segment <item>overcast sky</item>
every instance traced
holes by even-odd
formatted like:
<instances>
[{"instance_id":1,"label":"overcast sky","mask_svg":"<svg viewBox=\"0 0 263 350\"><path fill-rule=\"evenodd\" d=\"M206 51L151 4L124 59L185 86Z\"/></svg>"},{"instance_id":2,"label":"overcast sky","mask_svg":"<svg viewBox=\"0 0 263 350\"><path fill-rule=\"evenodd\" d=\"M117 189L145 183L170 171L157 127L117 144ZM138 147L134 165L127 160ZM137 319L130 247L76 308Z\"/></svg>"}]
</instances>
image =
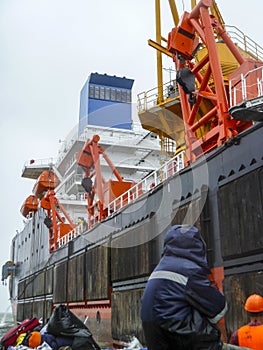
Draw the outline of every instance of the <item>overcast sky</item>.
<instances>
[{"instance_id":1,"label":"overcast sky","mask_svg":"<svg viewBox=\"0 0 263 350\"><path fill-rule=\"evenodd\" d=\"M155 39L154 8L154 0L0 0L0 118L1 136L0 140L1 162L1 196L0 207L1 229L0 262L1 266L9 259L11 238L23 227L23 218L20 212L20 207L27 196L32 192L34 181L20 178L25 161L31 159L56 157L59 143L78 122L79 93L90 72L106 73L111 75L124 76L135 79L133 91L133 100L136 104L136 94L156 86L155 51L147 45L148 38ZM218 0L217 3L227 24L235 25L260 44L263 45L261 26L263 9L262 1L254 0ZM172 27L172 21L168 8L168 1L162 0L163 8L163 27L162 33L165 38ZM5 311L8 306L8 286L0 286L0 311ZM182 7L189 8L190 0L181 0L177 2L180 12ZM164 68L174 67L172 61L166 57L162 60Z\"/></svg>"}]
</instances>

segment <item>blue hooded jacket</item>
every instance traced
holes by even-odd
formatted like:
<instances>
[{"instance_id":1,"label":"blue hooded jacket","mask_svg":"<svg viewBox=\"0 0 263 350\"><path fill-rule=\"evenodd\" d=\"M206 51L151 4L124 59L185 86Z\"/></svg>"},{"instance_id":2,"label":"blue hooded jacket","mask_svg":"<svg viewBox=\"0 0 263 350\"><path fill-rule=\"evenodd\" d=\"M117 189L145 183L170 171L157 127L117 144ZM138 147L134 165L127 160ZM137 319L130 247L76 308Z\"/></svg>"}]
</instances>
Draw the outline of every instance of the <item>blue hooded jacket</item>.
<instances>
[{"instance_id":1,"label":"blue hooded jacket","mask_svg":"<svg viewBox=\"0 0 263 350\"><path fill-rule=\"evenodd\" d=\"M149 278L142 299L141 318L143 322L152 322L160 324L169 323L174 321L188 318L192 313L193 308L197 309L200 313L215 323L223 316L226 310L226 305L224 296L211 284L207 276L210 272L206 257L206 249L205 244L198 229L194 226L182 225L175 225L170 228L167 233L164 240L164 249L162 258Z\"/></svg>"}]
</instances>

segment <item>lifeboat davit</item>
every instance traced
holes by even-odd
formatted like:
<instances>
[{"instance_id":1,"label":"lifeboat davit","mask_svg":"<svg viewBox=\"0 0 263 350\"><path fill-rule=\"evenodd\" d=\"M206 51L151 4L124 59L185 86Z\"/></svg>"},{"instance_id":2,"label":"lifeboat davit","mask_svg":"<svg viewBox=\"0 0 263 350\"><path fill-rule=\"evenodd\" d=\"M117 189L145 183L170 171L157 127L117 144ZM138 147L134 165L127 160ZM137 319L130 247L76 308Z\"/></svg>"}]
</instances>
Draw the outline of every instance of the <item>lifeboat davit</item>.
<instances>
[{"instance_id":1,"label":"lifeboat davit","mask_svg":"<svg viewBox=\"0 0 263 350\"><path fill-rule=\"evenodd\" d=\"M55 173L54 172L49 170L44 170L40 175L33 189L33 193L39 198L42 198L45 192L46 192L49 190L54 190L57 185L59 184L59 180Z\"/></svg>"},{"instance_id":2,"label":"lifeboat davit","mask_svg":"<svg viewBox=\"0 0 263 350\"><path fill-rule=\"evenodd\" d=\"M30 195L25 201L22 206L20 211L24 217L27 217L30 212L36 212L38 208L38 198L34 195Z\"/></svg>"}]
</instances>

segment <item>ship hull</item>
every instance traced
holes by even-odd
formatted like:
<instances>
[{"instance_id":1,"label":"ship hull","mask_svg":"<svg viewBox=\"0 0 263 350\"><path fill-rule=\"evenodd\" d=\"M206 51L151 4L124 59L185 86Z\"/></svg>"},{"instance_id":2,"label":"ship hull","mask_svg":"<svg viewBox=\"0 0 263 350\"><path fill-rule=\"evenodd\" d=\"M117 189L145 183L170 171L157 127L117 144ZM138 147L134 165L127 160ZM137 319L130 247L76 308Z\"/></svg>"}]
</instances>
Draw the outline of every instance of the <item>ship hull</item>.
<instances>
[{"instance_id":1,"label":"ship hull","mask_svg":"<svg viewBox=\"0 0 263 350\"><path fill-rule=\"evenodd\" d=\"M174 175L116 213L56 251L50 256L41 242L45 240L46 231L32 224L38 238L31 242L31 249L27 254L25 243L23 248L28 257L22 262L17 261L19 243L17 238L13 240L12 260L20 266L17 273L10 281L11 300L17 298L17 320L20 321L33 315L47 320L54 306L61 303L66 304L83 320L87 320L87 324L99 342L124 340L133 334L145 343L140 320L140 301L148 277L158 262L162 253L164 234L170 225L185 223L196 225L201 231L207 244L208 260L219 288L223 288L231 311L225 317L226 336L236 329L245 320L239 302L252 292L263 293L259 289L263 284L263 244L261 230L263 223L262 207L263 197L263 161L262 146L263 128L261 124L256 124L229 142L207 155L198 159L195 163Z\"/></svg>"}]
</instances>

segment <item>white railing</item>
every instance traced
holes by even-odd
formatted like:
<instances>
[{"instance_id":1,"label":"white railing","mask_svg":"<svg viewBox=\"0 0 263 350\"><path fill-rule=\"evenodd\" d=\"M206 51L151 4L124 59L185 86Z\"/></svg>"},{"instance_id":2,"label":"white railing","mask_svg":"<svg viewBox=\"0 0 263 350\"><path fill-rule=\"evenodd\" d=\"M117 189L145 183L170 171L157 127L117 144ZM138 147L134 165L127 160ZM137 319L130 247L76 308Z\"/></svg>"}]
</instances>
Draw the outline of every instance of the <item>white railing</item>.
<instances>
[{"instance_id":1,"label":"white railing","mask_svg":"<svg viewBox=\"0 0 263 350\"><path fill-rule=\"evenodd\" d=\"M49 166L53 166L55 163L55 159L53 158L47 158L43 159L34 159L26 161L24 165L24 169L26 167L30 167L30 166L34 167Z\"/></svg>"},{"instance_id":2,"label":"white railing","mask_svg":"<svg viewBox=\"0 0 263 350\"><path fill-rule=\"evenodd\" d=\"M259 45L253 40L242 32L237 27L229 25L224 26L226 29L228 34L233 42L239 47L245 51L249 54L254 57L254 59L262 61L263 59L263 48Z\"/></svg>"},{"instance_id":3,"label":"white railing","mask_svg":"<svg viewBox=\"0 0 263 350\"><path fill-rule=\"evenodd\" d=\"M81 234L86 230L84 229L83 222L77 226L76 227L61 238L58 241L58 248L60 248L65 245L69 243L68 242L72 240L76 237Z\"/></svg>"},{"instance_id":4,"label":"white railing","mask_svg":"<svg viewBox=\"0 0 263 350\"><path fill-rule=\"evenodd\" d=\"M56 194L57 200L58 198L63 205L63 201L85 201L85 205L86 203L85 193L81 192L77 192L79 193L70 194L70 195L66 193L62 194Z\"/></svg>"},{"instance_id":5,"label":"white railing","mask_svg":"<svg viewBox=\"0 0 263 350\"><path fill-rule=\"evenodd\" d=\"M129 204L141 196L145 193L152 190L154 188L167 179L177 173L184 168L184 156L185 152L183 151L177 155L162 166L157 170L153 172L139 182L134 186L117 198L112 201L108 206L108 215L114 214L117 211L121 209L128 204Z\"/></svg>"},{"instance_id":6,"label":"white railing","mask_svg":"<svg viewBox=\"0 0 263 350\"><path fill-rule=\"evenodd\" d=\"M229 81L230 101L230 108L245 101L262 96L263 94L263 67L259 67L249 71L245 74L240 74L240 76L233 79Z\"/></svg>"}]
</instances>

